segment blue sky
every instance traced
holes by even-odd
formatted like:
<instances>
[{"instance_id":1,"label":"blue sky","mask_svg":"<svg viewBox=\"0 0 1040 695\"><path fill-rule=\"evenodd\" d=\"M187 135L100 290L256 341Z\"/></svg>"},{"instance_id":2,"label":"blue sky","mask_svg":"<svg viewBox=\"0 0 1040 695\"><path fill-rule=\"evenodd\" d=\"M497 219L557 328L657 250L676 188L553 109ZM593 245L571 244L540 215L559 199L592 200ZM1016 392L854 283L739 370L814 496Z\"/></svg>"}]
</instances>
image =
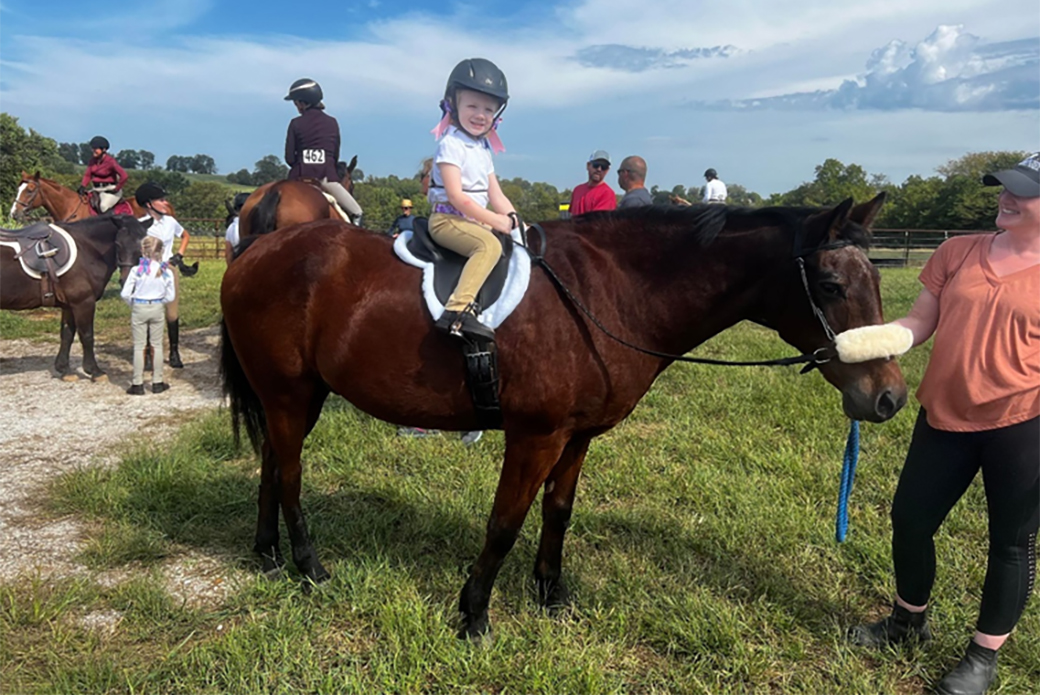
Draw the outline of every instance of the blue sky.
<instances>
[{"instance_id":1,"label":"blue sky","mask_svg":"<svg viewBox=\"0 0 1040 695\"><path fill-rule=\"evenodd\" d=\"M587 0L583 2L438 3L398 2L216 2L209 0L157 0L145 3L0 0L0 108L56 140L81 142L101 133L118 149L149 149L163 163L169 155L213 155L221 173L247 168L267 153L282 154L286 127L295 110L281 99L292 80L311 76L323 85L328 111L341 122L344 160L356 153L366 174L409 176L434 149L432 136L445 79L458 60L479 55L495 61L508 76L511 98L500 133L508 151L495 159L500 178L518 176L568 189L585 179L584 163L592 150L607 149L615 159L638 153L649 162L648 186L701 185L704 168L715 167L723 180L766 194L788 190L813 177L813 167L830 156L902 182L909 174L930 175L938 165L972 150L1040 149L1040 8L1035 0L866 0L846 4L827 0L715 0Z\"/></svg>"}]
</instances>

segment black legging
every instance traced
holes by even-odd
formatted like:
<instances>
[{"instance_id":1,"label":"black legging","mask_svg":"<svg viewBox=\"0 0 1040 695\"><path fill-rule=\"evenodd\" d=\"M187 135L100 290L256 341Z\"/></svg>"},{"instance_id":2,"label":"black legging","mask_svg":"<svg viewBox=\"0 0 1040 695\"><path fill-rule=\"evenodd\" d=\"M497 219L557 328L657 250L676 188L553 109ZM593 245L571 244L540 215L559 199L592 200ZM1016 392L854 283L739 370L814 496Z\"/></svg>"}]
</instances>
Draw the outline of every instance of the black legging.
<instances>
[{"instance_id":1,"label":"black legging","mask_svg":"<svg viewBox=\"0 0 1040 695\"><path fill-rule=\"evenodd\" d=\"M1020 619L1033 586L1036 569L1036 536L1040 519L1040 418L993 430L961 433L936 430L929 425L921 408L892 505L893 553L898 595L907 603L918 606L927 604L936 573L933 537L954 504L960 499L981 467L988 507L990 548L977 630L985 634L998 635L1009 633Z\"/></svg>"}]
</instances>

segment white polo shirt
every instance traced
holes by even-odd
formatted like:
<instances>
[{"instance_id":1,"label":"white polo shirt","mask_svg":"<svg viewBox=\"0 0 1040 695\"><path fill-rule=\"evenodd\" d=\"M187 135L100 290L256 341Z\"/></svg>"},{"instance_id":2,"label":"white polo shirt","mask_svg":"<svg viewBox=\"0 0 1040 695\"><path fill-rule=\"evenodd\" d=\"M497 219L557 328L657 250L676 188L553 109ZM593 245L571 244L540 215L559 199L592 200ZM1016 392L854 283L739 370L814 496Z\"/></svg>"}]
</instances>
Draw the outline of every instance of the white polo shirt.
<instances>
[{"instance_id":1,"label":"white polo shirt","mask_svg":"<svg viewBox=\"0 0 1040 695\"><path fill-rule=\"evenodd\" d=\"M232 249L237 250L239 243L239 217L236 216L229 226L227 228L225 236L225 241L231 245Z\"/></svg>"},{"instance_id":2,"label":"white polo shirt","mask_svg":"<svg viewBox=\"0 0 1040 695\"><path fill-rule=\"evenodd\" d=\"M703 200L704 203L713 202L725 202L727 195L727 190L725 184L721 181L717 179L713 179L706 183Z\"/></svg>"},{"instance_id":3,"label":"white polo shirt","mask_svg":"<svg viewBox=\"0 0 1040 695\"><path fill-rule=\"evenodd\" d=\"M455 165L460 169L462 189L470 198L482 208L486 208L489 202L488 189L490 176L494 173L494 169L491 151L483 138L476 140L453 125L440 141L434 157L431 183L428 193L428 200L432 204L449 202L437 164L444 163Z\"/></svg>"},{"instance_id":4,"label":"white polo shirt","mask_svg":"<svg viewBox=\"0 0 1040 695\"><path fill-rule=\"evenodd\" d=\"M162 241L163 245L163 261L167 263L176 251L174 248L174 238L178 239L182 237L184 229L176 219L169 215L164 215L158 219L155 219L147 231L147 235L154 237ZM139 219L143 222L148 220L150 216L146 216Z\"/></svg>"}]
</instances>

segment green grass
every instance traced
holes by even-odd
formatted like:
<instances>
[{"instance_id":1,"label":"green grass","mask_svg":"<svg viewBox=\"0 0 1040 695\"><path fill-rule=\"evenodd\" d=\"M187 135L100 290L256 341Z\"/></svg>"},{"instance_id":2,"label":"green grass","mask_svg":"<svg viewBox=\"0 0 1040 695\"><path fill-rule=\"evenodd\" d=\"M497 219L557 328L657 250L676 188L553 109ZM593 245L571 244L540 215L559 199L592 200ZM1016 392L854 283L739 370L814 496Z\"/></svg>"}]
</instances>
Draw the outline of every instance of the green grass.
<instances>
[{"instance_id":1,"label":"green grass","mask_svg":"<svg viewBox=\"0 0 1040 695\"><path fill-rule=\"evenodd\" d=\"M134 578L112 589L83 579L46 584L29 580L0 586L0 680L10 692L76 693L426 693L828 693L917 692L933 684L959 657L974 624L985 565L985 499L976 483L938 534L939 575L933 598L935 642L927 648L869 653L845 646L843 632L851 623L880 614L892 593L888 511L917 407L913 404L888 424L863 426L860 467L850 505L851 533L845 545L833 542L833 522L847 422L840 413L840 396L817 374L800 377L794 369L745 369L677 365L665 372L629 419L591 445L563 562L577 605L567 617L550 618L535 607L531 574L541 523L535 506L491 596L495 643L479 649L454 638L456 600L468 568L480 547L505 444L496 431L469 449L450 436L416 441L396 438L391 428L333 397L306 445L303 501L319 553L334 577L317 592L302 594L295 574L274 582L256 577L252 547L258 464L249 452L233 449L226 412L197 417L165 448L131 445L118 468L84 470L59 479L47 500L47 514L81 515L91 530L81 559L97 570L122 569ZM181 605L162 590L162 561L188 550L215 556L228 572L244 571L248 579L224 603L203 609ZM1035 599L1002 656L998 693L1034 693L1040 678L1040 614ZM705 356L758 358L792 353L765 329L742 324L697 350ZM916 270L885 270L883 288L889 317L905 314L917 292ZM97 635L75 626L75 615L113 609L124 617L111 634ZM916 386L928 356L924 347L901 360L911 388Z\"/></svg>"}]
</instances>

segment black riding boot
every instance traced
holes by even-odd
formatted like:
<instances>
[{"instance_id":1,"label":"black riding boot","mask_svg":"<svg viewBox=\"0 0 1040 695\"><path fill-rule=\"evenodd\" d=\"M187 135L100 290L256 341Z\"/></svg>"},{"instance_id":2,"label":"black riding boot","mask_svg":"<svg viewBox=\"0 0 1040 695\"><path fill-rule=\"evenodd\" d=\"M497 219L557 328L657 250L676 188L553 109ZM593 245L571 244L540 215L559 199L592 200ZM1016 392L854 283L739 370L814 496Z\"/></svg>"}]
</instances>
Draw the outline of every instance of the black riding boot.
<instances>
[{"instance_id":1,"label":"black riding boot","mask_svg":"<svg viewBox=\"0 0 1040 695\"><path fill-rule=\"evenodd\" d=\"M909 639L915 639L922 643L930 641L932 637L927 621L927 611L912 613L898 604L894 604L892 613L876 623L854 626L849 631L848 639L854 644L858 646L881 648L887 645L901 643Z\"/></svg>"},{"instance_id":2,"label":"black riding boot","mask_svg":"<svg viewBox=\"0 0 1040 695\"><path fill-rule=\"evenodd\" d=\"M178 347L179 343L179 319L167 322L169 334L170 348L169 365L173 368L183 368L183 363L181 360Z\"/></svg>"},{"instance_id":3,"label":"black riding boot","mask_svg":"<svg viewBox=\"0 0 1040 695\"><path fill-rule=\"evenodd\" d=\"M972 640L968 645L964 656L957 666L942 679L934 692L938 695L981 695L986 692L996 675L997 669L997 650L988 649L979 645Z\"/></svg>"},{"instance_id":4,"label":"black riding boot","mask_svg":"<svg viewBox=\"0 0 1040 695\"><path fill-rule=\"evenodd\" d=\"M453 311L445 310L441 316L435 323L435 328L454 336L469 339L478 339L488 341L494 341L495 334L493 330L478 321L477 316L478 311L474 304L471 304L461 311Z\"/></svg>"}]
</instances>

